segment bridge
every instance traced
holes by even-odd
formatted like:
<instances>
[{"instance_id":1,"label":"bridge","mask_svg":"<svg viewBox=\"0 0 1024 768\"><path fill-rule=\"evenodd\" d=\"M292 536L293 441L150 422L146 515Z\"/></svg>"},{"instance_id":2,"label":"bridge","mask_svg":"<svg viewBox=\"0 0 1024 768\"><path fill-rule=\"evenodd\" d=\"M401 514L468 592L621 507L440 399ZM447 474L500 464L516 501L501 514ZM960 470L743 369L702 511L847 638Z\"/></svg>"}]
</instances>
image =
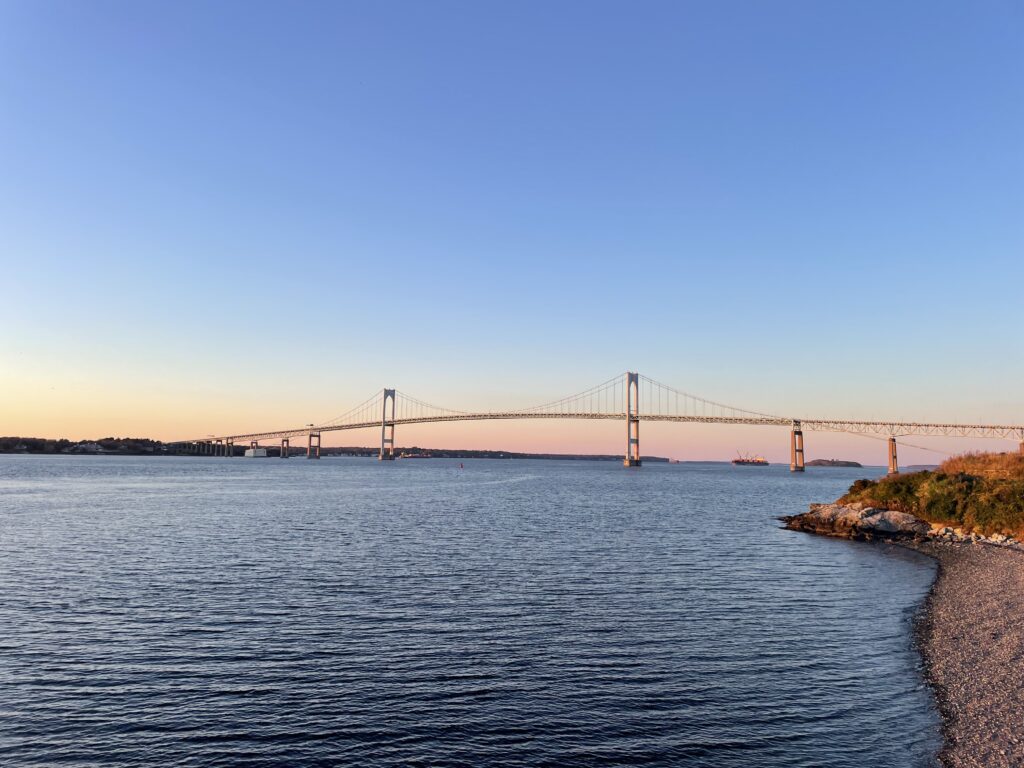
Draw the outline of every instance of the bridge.
<instances>
[{"instance_id":1,"label":"bridge","mask_svg":"<svg viewBox=\"0 0 1024 768\"><path fill-rule=\"evenodd\" d=\"M618 420L626 424L625 467L640 467L640 425L642 421L717 424L758 425L790 428L790 470L804 472L804 431L840 432L888 438L888 472L898 474L897 438L911 435L1017 439L1024 454L1024 425L1004 425L855 420L827 418L785 417L730 406L678 390L635 372L628 372L590 388L564 398L525 409L466 412L432 405L393 389L384 389L343 414L325 422L284 429L206 437L170 443L171 448L187 453L215 456L234 456L236 443L258 448L260 441L280 440L282 458L289 456L291 439L306 438L306 458L319 459L322 433L336 431L380 428L380 461L395 459L395 432L396 426L445 422L534 419Z\"/></svg>"}]
</instances>

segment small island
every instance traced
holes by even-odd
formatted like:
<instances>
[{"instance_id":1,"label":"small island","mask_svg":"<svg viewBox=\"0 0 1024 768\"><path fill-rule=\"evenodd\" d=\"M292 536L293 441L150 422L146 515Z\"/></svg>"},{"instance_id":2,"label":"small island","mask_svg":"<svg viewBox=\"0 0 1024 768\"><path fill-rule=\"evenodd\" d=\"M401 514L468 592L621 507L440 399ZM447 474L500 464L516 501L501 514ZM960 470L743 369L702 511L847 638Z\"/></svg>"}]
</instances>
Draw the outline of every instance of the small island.
<instances>
[{"instance_id":1,"label":"small island","mask_svg":"<svg viewBox=\"0 0 1024 768\"><path fill-rule=\"evenodd\" d=\"M860 462L832 459L815 459L810 461L806 462L805 466L826 467L842 467L859 468L863 466Z\"/></svg>"},{"instance_id":2,"label":"small island","mask_svg":"<svg viewBox=\"0 0 1024 768\"><path fill-rule=\"evenodd\" d=\"M924 661L924 671L943 717L945 744L940 756L941 765L1003 767L1020 765L1021 742L1016 725L1024 720L1024 701L1019 694L1020 677L1024 670L1024 633L1019 618L1024 611L1024 515L1024 454L969 454L948 459L935 470L886 477L877 481L859 480L833 504L813 504L807 513L782 518L788 528L817 534L862 540L885 540L917 551L936 560L939 566L931 591L914 622L915 643ZM895 589L899 585L881 584L880 589Z\"/></svg>"}]
</instances>

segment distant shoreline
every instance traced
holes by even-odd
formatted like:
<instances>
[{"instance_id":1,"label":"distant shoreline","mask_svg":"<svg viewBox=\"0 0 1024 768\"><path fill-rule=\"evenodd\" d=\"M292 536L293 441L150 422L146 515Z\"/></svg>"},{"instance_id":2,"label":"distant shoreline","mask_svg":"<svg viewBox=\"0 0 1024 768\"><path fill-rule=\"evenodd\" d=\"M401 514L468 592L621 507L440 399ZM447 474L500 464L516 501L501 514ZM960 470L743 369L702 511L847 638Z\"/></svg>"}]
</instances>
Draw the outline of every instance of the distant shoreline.
<instances>
[{"instance_id":1,"label":"distant shoreline","mask_svg":"<svg viewBox=\"0 0 1024 768\"><path fill-rule=\"evenodd\" d=\"M65 439L56 440L43 438L0 437L0 454L27 455L158 456L189 455L169 448L169 444L146 438L103 438L93 441L69 441ZM622 461L623 454L581 454L533 453L490 450L424 448L409 446L394 449L397 457L403 453L414 454L415 458L454 459L527 459L577 461ZM380 450L375 447L340 447L322 446L320 456L365 457L376 457ZM641 461L651 463L669 463L669 458L643 455ZM298 457L305 454L305 448L299 445L292 445L289 456ZM271 457L279 457L279 445L263 444ZM242 444L236 446L236 456L241 456Z\"/></svg>"}]
</instances>

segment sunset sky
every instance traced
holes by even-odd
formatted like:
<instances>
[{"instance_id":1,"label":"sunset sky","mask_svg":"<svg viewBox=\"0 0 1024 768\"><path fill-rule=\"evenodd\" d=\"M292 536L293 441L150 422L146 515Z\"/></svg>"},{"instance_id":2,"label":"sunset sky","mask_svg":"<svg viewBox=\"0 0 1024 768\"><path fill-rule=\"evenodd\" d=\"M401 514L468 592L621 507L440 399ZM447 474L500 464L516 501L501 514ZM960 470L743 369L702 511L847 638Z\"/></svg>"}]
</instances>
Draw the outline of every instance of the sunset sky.
<instances>
[{"instance_id":1,"label":"sunset sky","mask_svg":"<svg viewBox=\"0 0 1024 768\"><path fill-rule=\"evenodd\" d=\"M629 369L714 400L783 415L1024 424L1024 6L1014 2L617 2L162 3L7 0L0 4L0 251L5 303L0 342L0 434L80 439L129 434L168 440L306 424L331 418L388 385L430 402L466 410L525 407L578 391ZM399 430L399 445L613 453L624 450L622 424L497 422ZM788 433L775 428L644 425L642 452L685 458L728 458L740 449L788 461ZM808 435L807 456L885 461L885 444L861 437ZM1015 442L908 439L945 451L1015 447ZM373 445L378 434L338 433L324 443ZM935 462L942 454L907 448L903 463Z\"/></svg>"}]
</instances>

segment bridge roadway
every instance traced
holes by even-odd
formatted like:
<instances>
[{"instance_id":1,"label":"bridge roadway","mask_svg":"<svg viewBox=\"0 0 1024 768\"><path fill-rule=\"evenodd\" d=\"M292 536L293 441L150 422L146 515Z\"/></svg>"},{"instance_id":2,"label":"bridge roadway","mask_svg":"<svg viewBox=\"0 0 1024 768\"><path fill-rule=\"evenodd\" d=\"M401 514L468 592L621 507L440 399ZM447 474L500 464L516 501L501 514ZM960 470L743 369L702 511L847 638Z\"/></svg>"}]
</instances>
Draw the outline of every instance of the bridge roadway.
<instances>
[{"instance_id":1,"label":"bridge roadway","mask_svg":"<svg viewBox=\"0 0 1024 768\"><path fill-rule=\"evenodd\" d=\"M646 414L642 413L544 412L509 412L453 413L373 420L321 426L311 425L301 428L217 436L181 444L190 450L218 455L234 455L234 442L249 441L254 448L260 440L281 439L282 456L289 456L289 439L298 436L308 436L307 458L320 458L320 433L381 427L382 433L380 459L394 459L394 428L399 425L491 420L542 419L626 420L628 432L625 466L640 466L639 421L777 426L791 428L791 471L804 472L803 429L888 436L888 470L891 475L899 472L896 437L905 435L1015 438L1021 441L1020 450L1024 454L1024 425L999 425L820 419L788 419L779 417L752 415L728 416Z\"/></svg>"},{"instance_id":2,"label":"bridge roadway","mask_svg":"<svg viewBox=\"0 0 1024 768\"><path fill-rule=\"evenodd\" d=\"M525 410L468 413L435 407L388 387L342 416L330 421L296 428L213 436L173 443L188 452L234 456L234 443L248 441L254 449L260 440L281 439L281 456L290 456L290 437L308 436L307 457L320 458L320 433L381 427L380 460L394 459L395 426L469 421L539 419L622 420L627 426L627 438L624 465L640 466L639 428L641 421L776 426L790 428L791 470L804 470L803 430L840 432L888 437L888 459L890 473L897 473L896 437L912 435L999 438L1015 438L1021 441L1021 450L1024 454L1024 426L951 423L934 423L781 417L725 405L675 389L629 370L623 377L616 377L575 395ZM407 410L397 411L396 400L399 394Z\"/></svg>"},{"instance_id":3,"label":"bridge roadway","mask_svg":"<svg viewBox=\"0 0 1024 768\"><path fill-rule=\"evenodd\" d=\"M1024 441L1024 425L996 425L886 421L872 421L744 416L735 417L718 416L646 414L641 412L637 417L640 421L798 427L810 431L826 431L893 436L950 436L1018 439ZM476 413L437 415L368 421L351 423L228 435L217 435L193 442L206 442L224 440L243 442L305 436L311 432L325 432L372 428L379 428L384 424L397 426L403 425L467 421L541 419L626 420L627 413L531 412L482 412Z\"/></svg>"}]
</instances>

